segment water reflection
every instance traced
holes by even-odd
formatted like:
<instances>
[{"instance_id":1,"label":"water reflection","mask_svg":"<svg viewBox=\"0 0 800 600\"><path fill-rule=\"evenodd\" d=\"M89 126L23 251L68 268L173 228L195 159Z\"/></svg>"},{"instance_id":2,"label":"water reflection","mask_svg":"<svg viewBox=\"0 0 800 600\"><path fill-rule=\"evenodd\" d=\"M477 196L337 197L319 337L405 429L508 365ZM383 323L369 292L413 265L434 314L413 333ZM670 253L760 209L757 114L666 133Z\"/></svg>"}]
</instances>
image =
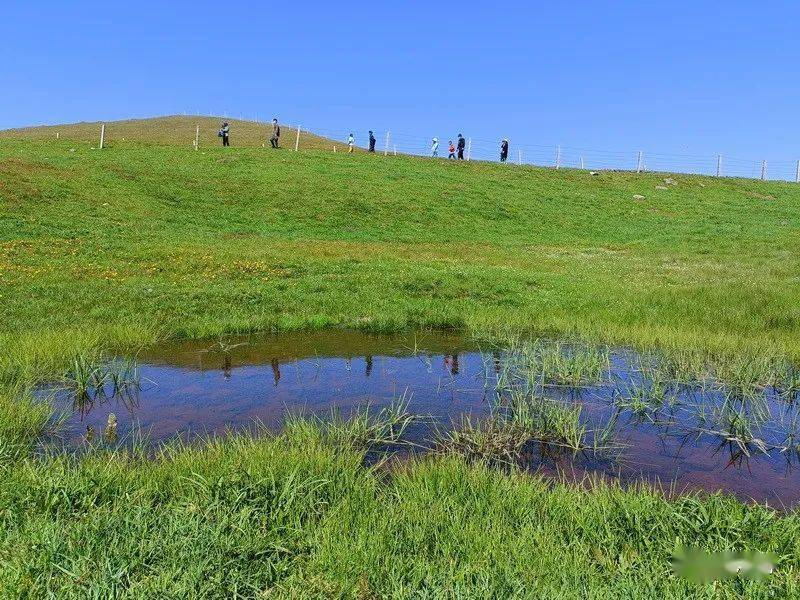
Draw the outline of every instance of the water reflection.
<instances>
[{"instance_id":1,"label":"water reflection","mask_svg":"<svg viewBox=\"0 0 800 600\"><path fill-rule=\"evenodd\" d=\"M258 422L279 430L288 411L325 416L337 408L345 416L367 405L380 409L406 393L411 413L431 416L431 424L416 424L408 430L412 440L423 441L434 426L447 426L460 420L462 415L487 416L495 402L495 386L506 374L507 357L496 348L483 352L478 344L447 332L428 332L396 336L381 336L348 331L323 332L246 337L233 343L171 342L140 353L140 388L125 394L106 392L88 400L71 413L66 422L66 444L80 447L88 433L99 438L114 414L114 434L123 438L140 429L155 443L177 435L223 434L230 429L245 429ZM547 444L533 444L526 449L526 463L546 473L569 473L577 477L598 472L630 482L642 478L676 490L696 488L731 491L741 497L789 505L800 500L800 470L790 468L795 452L767 452L752 443L732 437L735 418L724 432L717 425L722 410L756 411L746 401L688 384L642 388L641 373L633 371L628 352L612 352L607 370L608 382L580 387L540 382L547 396L580 404L588 427L615 419L615 440L626 447L617 462L589 453L572 453ZM797 415L777 393L767 396L772 416L789 422ZM57 395L58 406L72 410L74 398L66 391ZM785 434L776 429L765 429L764 440L778 443ZM697 404L707 407L705 422L689 407ZM638 386L640 398L625 387L632 382Z\"/></svg>"}]
</instances>

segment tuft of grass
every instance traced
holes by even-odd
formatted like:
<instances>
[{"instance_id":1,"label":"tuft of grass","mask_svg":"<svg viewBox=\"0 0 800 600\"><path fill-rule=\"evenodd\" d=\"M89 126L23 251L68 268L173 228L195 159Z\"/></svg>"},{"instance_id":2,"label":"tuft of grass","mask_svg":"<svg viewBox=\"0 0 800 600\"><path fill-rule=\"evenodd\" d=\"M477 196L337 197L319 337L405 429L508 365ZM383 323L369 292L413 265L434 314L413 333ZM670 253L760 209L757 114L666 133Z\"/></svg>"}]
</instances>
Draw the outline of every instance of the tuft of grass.
<instances>
[{"instance_id":1,"label":"tuft of grass","mask_svg":"<svg viewBox=\"0 0 800 600\"><path fill-rule=\"evenodd\" d=\"M312 437L320 434L327 440L359 450L368 450L406 443L404 436L409 426L422 420L419 416L408 413L408 407L410 398L405 394L390 404L375 411L368 405L355 411L346 418L337 410L333 410L328 418L323 418L318 416L306 417L297 414L289 415L285 425L290 436L296 439L310 433Z\"/></svg>"},{"instance_id":2,"label":"tuft of grass","mask_svg":"<svg viewBox=\"0 0 800 600\"><path fill-rule=\"evenodd\" d=\"M436 433L433 449L434 453L442 455L454 455L462 457L471 462L479 461L490 464L511 465L520 463L526 445L530 442L529 432L521 425L496 417L481 419L473 419L465 415L457 425L446 429L439 429Z\"/></svg>"},{"instance_id":3,"label":"tuft of grass","mask_svg":"<svg viewBox=\"0 0 800 600\"><path fill-rule=\"evenodd\" d=\"M610 365L610 350L606 347L596 347L579 341L569 342L536 338L530 339L518 334L505 336L502 343L504 358L502 362L505 372L500 375L501 382L508 380L510 374L515 381L524 380L527 386L561 386L576 388L599 384L608 380Z\"/></svg>"}]
</instances>

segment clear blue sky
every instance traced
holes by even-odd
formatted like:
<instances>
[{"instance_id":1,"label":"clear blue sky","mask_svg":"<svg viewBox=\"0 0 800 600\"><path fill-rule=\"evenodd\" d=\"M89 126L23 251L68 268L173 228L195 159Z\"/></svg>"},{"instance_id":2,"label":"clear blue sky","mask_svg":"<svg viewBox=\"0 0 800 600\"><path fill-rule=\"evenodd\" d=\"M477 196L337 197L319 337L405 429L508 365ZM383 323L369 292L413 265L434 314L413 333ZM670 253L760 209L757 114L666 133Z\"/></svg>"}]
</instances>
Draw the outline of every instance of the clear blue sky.
<instances>
[{"instance_id":1,"label":"clear blue sky","mask_svg":"<svg viewBox=\"0 0 800 600\"><path fill-rule=\"evenodd\" d=\"M72 2L43 0L2 3L0 127L193 112L270 117L338 133L353 129L362 142L367 128L448 139L460 131L477 139L497 140L506 135L513 143L615 150L790 160L800 158L797 135L800 51L800 2L587 2L479 3L451 2L353 3L269 2L238 3Z\"/></svg>"}]
</instances>

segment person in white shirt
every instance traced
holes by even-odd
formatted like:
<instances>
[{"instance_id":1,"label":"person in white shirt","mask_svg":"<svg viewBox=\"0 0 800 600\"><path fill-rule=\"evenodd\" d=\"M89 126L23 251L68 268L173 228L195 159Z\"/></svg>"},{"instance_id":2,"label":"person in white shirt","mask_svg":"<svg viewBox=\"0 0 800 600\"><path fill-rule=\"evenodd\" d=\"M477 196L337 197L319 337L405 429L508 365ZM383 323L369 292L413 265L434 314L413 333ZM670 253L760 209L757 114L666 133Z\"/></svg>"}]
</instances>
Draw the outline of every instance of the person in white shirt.
<instances>
[{"instance_id":1,"label":"person in white shirt","mask_svg":"<svg viewBox=\"0 0 800 600\"><path fill-rule=\"evenodd\" d=\"M438 138L434 137L432 141L431 152L431 157L438 157L438 151L439 143Z\"/></svg>"},{"instance_id":2,"label":"person in white shirt","mask_svg":"<svg viewBox=\"0 0 800 600\"><path fill-rule=\"evenodd\" d=\"M353 133L350 133L348 137L348 152L352 154L354 147L354 137Z\"/></svg>"}]
</instances>

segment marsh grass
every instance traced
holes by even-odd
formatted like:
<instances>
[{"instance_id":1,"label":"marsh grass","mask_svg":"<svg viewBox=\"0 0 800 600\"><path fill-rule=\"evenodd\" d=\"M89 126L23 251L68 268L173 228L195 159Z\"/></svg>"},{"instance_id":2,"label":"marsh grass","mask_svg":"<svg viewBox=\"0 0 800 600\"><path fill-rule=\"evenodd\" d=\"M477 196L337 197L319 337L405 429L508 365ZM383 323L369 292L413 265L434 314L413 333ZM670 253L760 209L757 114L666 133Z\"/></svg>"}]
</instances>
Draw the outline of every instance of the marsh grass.
<instances>
[{"instance_id":1,"label":"marsh grass","mask_svg":"<svg viewBox=\"0 0 800 600\"><path fill-rule=\"evenodd\" d=\"M434 439L433 452L440 455L453 455L460 456L470 462L481 461L488 464L508 466L520 463L526 446L532 441L527 430L522 425L497 417L475 419L463 414L460 421L447 428L437 428Z\"/></svg>"},{"instance_id":2,"label":"marsh grass","mask_svg":"<svg viewBox=\"0 0 800 600\"><path fill-rule=\"evenodd\" d=\"M610 367L610 350L606 347L598 347L578 342L568 342L538 338L530 339L518 335L506 337L501 343L503 358L498 379L498 386L516 386L521 380L527 387L562 386L575 389L600 384L608 380Z\"/></svg>"},{"instance_id":3,"label":"marsh grass","mask_svg":"<svg viewBox=\"0 0 800 600\"><path fill-rule=\"evenodd\" d=\"M800 588L796 575L800 565L800 519L763 506L747 505L722 495L688 495L671 499L648 487L619 485L594 477L575 484L526 474L512 467L492 469L483 460L469 462L453 455L413 458L395 465L387 477L383 468L365 466L365 451L339 442L314 423L292 421L281 436L232 436L191 445L169 443L154 456L143 449L99 448L81 456L56 455L24 460L0 478L0 589L10 597L339 597L620 598L664 599L708 597L761 599L795 597ZM728 579L704 586L676 577L670 565L677 551L685 546L709 552L769 552L775 556L775 573L759 581Z\"/></svg>"},{"instance_id":4,"label":"marsh grass","mask_svg":"<svg viewBox=\"0 0 800 600\"><path fill-rule=\"evenodd\" d=\"M405 393L388 405L377 409L368 405L355 411L345 418L339 409L333 409L328 417L313 416L309 417L291 413L287 418L286 426L291 431L299 431L310 428L330 441L360 450L373 450L395 446L412 444L403 437L410 426L425 420L422 416L411 414L408 410L410 395Z\"/></svg>"},{"instance_id":5,"label":"marsh grass","mask_svg":"<svg viewBox=\"0 0 800 600\"><path fill-rule=\"evenodd\" d=\"M136 359L129 357L108 359L102 356L93 357L82 354L76 354L71 361L71 369L63 376L63 382L72 395L74 407L78 410L86 412L95 402L110 399L117 399L125 401L135 401L136 395L140 388L141 382L140 371Z\"/></svg>"},{"instance_id":6,"label":"marsh grass","mask_svg":"<svg viewBox=\"0 0 800 600\"><path fill-rule=\"evenodd\" d=\"M645 421L666 435L688 438L717 438L720 449L727 448L734 462L757 454L784 455L790 461L798 457L798 414L795 403L797 366L784 355L771 353L761 356L679 350L649 350L641 352L619 352L615 359L620 366L611 368L612 357L609 349L575 341L563 343L508 334L485 366L487 378L493 377L498 409L495 420L478 428L466 421L461 427L460 440L466 448L491 435L497 436L496 445L507 444L509 455L518 456L525 439L582 452L624 448L617 425L621 417L628 428ZM601 418L590 418L583 409L585 399L599 399L612 405L614 410ZM446 436L440 446L459 445ZM502 435L503 419L513 423ZM563 390L554 397L548 390L555 391ZM481 454L470 449L466 454Z\"/></svg>"}]
</instances>

